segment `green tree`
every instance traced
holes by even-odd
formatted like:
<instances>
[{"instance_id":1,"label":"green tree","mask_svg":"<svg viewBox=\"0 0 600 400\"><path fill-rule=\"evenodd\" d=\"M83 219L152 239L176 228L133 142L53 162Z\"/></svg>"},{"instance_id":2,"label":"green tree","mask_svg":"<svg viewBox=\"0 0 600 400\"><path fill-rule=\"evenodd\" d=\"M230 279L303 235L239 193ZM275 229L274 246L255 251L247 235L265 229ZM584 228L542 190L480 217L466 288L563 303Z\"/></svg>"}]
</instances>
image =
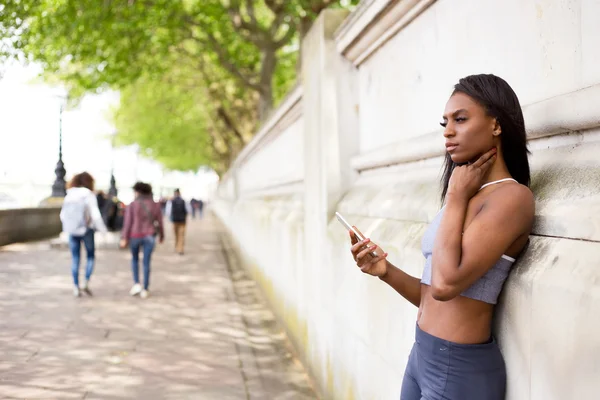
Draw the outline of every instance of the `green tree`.
<instances>
[{"instance_id":1,"label":"green tree","mask_svg":"<svg viewBox=\"0 0 600 400\"><path fill-rule=\"evenodd\" d=\"M143 76L134 83L121 90L120 106L114 111L114 122L118 132L117 144L138 144L145 154L159 161L168 168L182 170L194 170L203 165L209 166L220 174L224 172L236 155L250 139L256 117L255 108L247 105L256 103L256 96L235 86L234 82L219 78L207 85L198 85L196 79L205 79L202 74L216 75L208 69L210 63L202 69L200 74L185 63L180 63L158 79ZM229 119L229 113L225 112L225 108L238 117L234 125ZM211 100L215 96L219 96L220 101L216 102Z\"/></svg>"},{"instance_id":2,"label":"green tree","mask_svg":"<svg viewBox=\"0 0 600 400\"><path fill-rule=\"evenodd\" d=\"M227 129L229 138L242 137L241 143L255 130L257 122L266 117L273 105L293 84L300 35L304 34L318 13L326 7L356 4L357 0L29 0L5 0L0 7L0 57L22 57L41 64L47 81L59 81L66 85L72 98L78 98L86 93L100 91L108 88L138 93L143 89L141 82L170 81L175 88L202 91L201 100L219 105L201 107L202 112L212 113L210 120L218 120L217 129ZM185 82L173 82L181 75L177 70L182 59L186 65ZM199 130L198 134L210 138L209 132ZM234 98L247 100L242 107ZM253 115L252 124L247 124L249 115ZM189 73L195 69L198 76Z\"/></svg>"}]
</instances>

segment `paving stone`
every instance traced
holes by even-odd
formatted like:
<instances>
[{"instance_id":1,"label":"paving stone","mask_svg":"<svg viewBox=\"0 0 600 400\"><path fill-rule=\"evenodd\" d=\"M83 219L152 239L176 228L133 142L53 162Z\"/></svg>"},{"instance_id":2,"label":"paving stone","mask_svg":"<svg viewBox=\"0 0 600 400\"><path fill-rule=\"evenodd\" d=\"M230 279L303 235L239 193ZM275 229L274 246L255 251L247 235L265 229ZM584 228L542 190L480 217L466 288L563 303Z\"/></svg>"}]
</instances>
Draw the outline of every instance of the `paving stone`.
<instances>
[{"instance_id":1,"label":"paving stone","mask_svg":"<svg viewBox=\"0 0 600 400\"><path fill-rule=\"evenodd\" d=\"M297 400L317 398L302 365L293 357L288 339L277 324L256 286L238 265L230 265L233 256L224 251L222 227L212 216L188 223L186 255L175 254L172 239L159 246L153 256L150 297L146 300L127 295L132 283L128 251L115 250L113 234L97 251L97 260L91 287L94 297L73 298L72 293L69 252L62 245L64 240L11 245L0 249L0 399L118 399ZM167 223L167 234L172 231Z\"/></svg>"}]
</instances>

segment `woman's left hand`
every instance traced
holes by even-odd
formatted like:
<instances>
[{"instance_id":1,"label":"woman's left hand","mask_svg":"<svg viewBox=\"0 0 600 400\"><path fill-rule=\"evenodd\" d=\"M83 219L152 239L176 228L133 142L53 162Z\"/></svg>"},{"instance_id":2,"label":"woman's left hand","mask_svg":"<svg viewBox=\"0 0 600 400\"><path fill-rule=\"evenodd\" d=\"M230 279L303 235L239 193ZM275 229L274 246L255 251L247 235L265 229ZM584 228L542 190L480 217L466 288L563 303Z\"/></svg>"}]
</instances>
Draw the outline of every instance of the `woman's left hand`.
<instances>
[{"instance_id":1,"label":"woman's left hand","mask_svg":"<svg viewBox=\"0 0 600 400\"><path fill-rule=\"evenodd\" d=\"M448 189L448 195L458 196L464 196L468 199L472 198L482 186L484 178L496 159L496 147L483 154L475 163L455 167L450 178Z\"/></svg>"}]
</instances>

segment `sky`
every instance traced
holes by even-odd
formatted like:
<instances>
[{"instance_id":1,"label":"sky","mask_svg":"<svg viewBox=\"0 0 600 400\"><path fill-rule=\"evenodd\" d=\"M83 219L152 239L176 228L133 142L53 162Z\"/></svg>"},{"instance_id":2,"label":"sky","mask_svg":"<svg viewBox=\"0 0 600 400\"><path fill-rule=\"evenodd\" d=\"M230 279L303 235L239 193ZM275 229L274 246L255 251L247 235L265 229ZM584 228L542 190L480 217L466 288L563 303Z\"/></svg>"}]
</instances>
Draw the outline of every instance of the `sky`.
<instances>
[{"instance_id":1,"label":"sky","mask_svg":"<svg viewBox=\"0 0 600 400\"><path fill-rule=\"evenodd\" d=\"M49 195L55 178L54 171L58 158L61 95L66 92L59 87L54 87L41 83L37 77L40 70L34 65L25 66L15 63L2 66L2 76L0 80L0 193L7 193L25 205L33 205ZM118 104L118 93L108 92L98 95L87 95L77 107L62 112L63 160L67 173L67 179L77 172L87 171L95 177L97 189L108 189L111 167L113 167L120 197L127 202L133 197L131 187L138 179L152 183L156 194L166 194L176 187L180 187L184 197L207 197L217 178L214 173L188 173L164 171L158 163L138 156L135 146L111 149L110 136L116 132L110 121L110 109Z\"/></svg>"}]
</instances>

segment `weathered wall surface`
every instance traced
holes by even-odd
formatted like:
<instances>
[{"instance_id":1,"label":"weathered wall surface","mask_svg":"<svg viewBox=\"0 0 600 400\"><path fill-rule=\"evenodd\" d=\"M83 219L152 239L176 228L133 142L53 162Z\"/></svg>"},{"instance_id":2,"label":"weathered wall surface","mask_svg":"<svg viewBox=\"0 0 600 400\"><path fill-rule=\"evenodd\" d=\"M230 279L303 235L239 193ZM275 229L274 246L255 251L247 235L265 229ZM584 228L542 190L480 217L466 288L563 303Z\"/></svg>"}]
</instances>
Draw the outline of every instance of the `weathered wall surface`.
<instances>
[{"instance_id":1,"label":"weathered wall surface","mask_svg":"<svg viewBox=\"0 0 600 400\"><path fill-rule=\"evenodd\" d=\"M473 73L494 73L506 79L521 98L527 126L533 175L532 188L536 196L536 220L530 246L519 259L505 287L497 315L496 333L508 366L508 399L594 399L600 391L600 320L600 243L600 49L599 0L465 0L366 0L349 16L331 10L323 13L305 40L302 86L294 90L236 162L220 186L216 212L226 222L250 270L260 282L327 398L397 399L408 354L414 338L416 310L391 289L359 272L350 257L346 233L332 216L336 209L386 249L392 262L414 276L420 276L424 261L420 251L421 236L439 208L439 180L444 141L438 123L453 84L461 77Z\"/></svg>"},{"instance_id":2,"label":"weathered wall surface","mask_svg":"<svg viewBox=\"0 0 600 400\"><path fill-rule=\"evenodd\" d=\"M62 227L59 216L60 212L60 207L17 209L0 210L0 246L15 243L43 239L58 235L61 231Z\"/></svg>"}]
</instances>

